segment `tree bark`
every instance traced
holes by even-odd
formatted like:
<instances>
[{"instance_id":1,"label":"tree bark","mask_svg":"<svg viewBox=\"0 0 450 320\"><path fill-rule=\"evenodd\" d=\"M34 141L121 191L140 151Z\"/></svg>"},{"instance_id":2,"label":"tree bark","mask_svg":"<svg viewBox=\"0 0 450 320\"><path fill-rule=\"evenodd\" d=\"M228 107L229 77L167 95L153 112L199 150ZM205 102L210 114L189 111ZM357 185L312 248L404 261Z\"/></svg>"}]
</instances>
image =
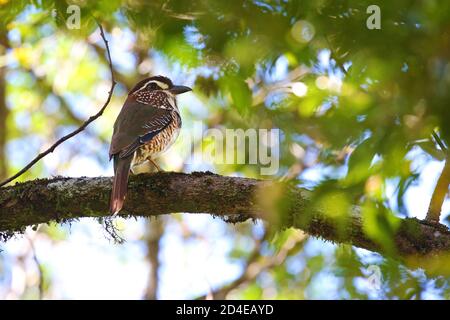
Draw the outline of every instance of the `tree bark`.
<instances>
[{"instance_id":1,"label":"tree bark","mask_svg":"<svg viewBox=\"0 0 450 320\"><path fill-rule=\"evenodd\" d=\"M171 172L139 175L130 178L128 195L121 215L147 217L177 212L196 213L207 213L221 217L232 222L239 222L249 218L266 220L270 225L299 228L312 235L338 243L346 243L386 255L392 255L392 250L388 251L365 234L359 207L352 208L344 233L338 226L338 221L333 220L333 215L329 215L315 207L311 207L311 192L305 189L290 187L266 180L222 176L206 172L196 172L189 174ZM112 181L111 177L77 178L56 177L51 179L40 179L18 184L0 189L0 235L5 239L28 226L54 221L60 223L84 217L105 217L109 215L108 206ZM394 236L395 258L411 262L413 266L429 267L437 272L449 273L450 249L450 233L446 226L422 222L416 219L400 219L400 226ZM277 193L281 194L282 212L270 206L268 198L274 198Z\"/></svg>"}]
</instances>

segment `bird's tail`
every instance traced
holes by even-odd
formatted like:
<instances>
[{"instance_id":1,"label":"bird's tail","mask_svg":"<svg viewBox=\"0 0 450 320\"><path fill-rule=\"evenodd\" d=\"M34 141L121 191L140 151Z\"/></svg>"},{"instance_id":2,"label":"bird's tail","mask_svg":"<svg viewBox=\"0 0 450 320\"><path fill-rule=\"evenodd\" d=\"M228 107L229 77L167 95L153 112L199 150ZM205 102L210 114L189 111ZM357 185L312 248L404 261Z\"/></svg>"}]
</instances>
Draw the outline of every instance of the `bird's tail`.
<instances>
[{"instance_id":1,"label":"bird's tail","mask_svg":"<svg viewBox=\"0 0 450 320\"><path fill-rule=\"evenodd\" d=\"M122 208L126 197L128 180L130 170L130 166L133 158L133 155L125 158L120 158L117 154L114 158L115 175L113 181L112 192L110 202L110 213L115 216Z\"/></svg>"}]
</instances>

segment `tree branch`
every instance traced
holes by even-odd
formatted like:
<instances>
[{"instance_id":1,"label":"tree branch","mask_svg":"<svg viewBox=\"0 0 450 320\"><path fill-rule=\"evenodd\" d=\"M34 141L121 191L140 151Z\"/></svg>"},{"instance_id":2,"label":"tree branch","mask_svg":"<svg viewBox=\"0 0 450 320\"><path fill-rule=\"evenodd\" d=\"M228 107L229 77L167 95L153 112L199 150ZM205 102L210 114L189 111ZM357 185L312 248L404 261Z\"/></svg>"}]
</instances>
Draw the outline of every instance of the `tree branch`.
<instances>
[{"instance_id":1,"label":"tree branch","mask_svg":"<svg viewBox=\"0 0 450 320\"><path fill-rule=\"evenodd\" d=\"M244 215L252 218L263 219L274 225L291 226L301 229L312 235L338 243L348 243L371 251L388 254L384 248L365 234L359 208L355 207L350 214L345 233L339 227L339 221L319 209L311 209L311 192L302 188L288 187L274 182L245 178L220 176L208 172L191 174L175 173L146 174L130 177L128 197L121 215L149 217L176 212L199 213L208 213L225 218L235 218ZM68 178L58 177L51 179L39 179L0 189L0 236L6 239L15 232L24 230L26 226L54 221L64 222L83 217L109 217L108 206L112 181L111 177L81 178ZM450 258L450 231L443 225L432 225L413 219L400 219L400 226L394 237L396 257L403 260L414 257L414 263L419 266L428 263L430 257L441 257L442 253ZM283 197L283 216L263 203L275 193L274 188L279 188Z\"/></svg>"},{"instance_id":2,"label":"tree branch","mask_svg":"<svg viewBox=\"0 0 450 320\"><path fill-rule=\"evenodd\" d=\"M109 47L101 24L98 24L100 31L101 36L105 44L107 52L109 62L109 66L111 74L111 87L109 92L108 97L104 104L98 113L91 117L86 121L77 129L73 131L67 135L62 137L46 150L37 156L27 165L17 173L11 177L5 180L0 183L0 187L5 185L14 180L26 172L32 167L39 161L46 156L51 153L61 144L81 132L91 123L101 116L108 105L111 99L116 82L114 78L113 68L110 53Z\"/></svg>"},{"instance_id":3,"label":"tree branch","mask_svg":"<svg viewBox=\"0 0 450 320\"><path fill-rule=\"evenodd\" d=\"M450 181L450 154L447 153L447 157L446 158L444 167L438 180L435 188L433 192L429 207L426 218L426 220L432 222L439 223L442 206L444 202L449 187Z\"/></svg>"}]
</instances>

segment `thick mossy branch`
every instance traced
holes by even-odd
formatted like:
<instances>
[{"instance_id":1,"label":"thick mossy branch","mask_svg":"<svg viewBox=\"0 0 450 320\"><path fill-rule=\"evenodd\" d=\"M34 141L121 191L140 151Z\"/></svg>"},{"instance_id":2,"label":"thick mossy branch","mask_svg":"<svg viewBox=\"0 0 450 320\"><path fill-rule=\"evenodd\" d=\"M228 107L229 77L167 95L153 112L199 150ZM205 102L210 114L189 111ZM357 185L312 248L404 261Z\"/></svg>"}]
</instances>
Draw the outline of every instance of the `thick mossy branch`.
<instances>
[{"instance_id":1,"label":"thick mossy branch","mask_svg":"<svg viewBox=\"0 0 450 320\"><path fill-rule=\"evenodd\" d=\"M302 229L312 235L338 243L347 243L373 251L387 254L386 250L371 239L364 233L359 208L355 207L349 216L344 230L337 228L339 224L324 212L311 206L310 192L304 189L279 184L268 181L244 178L222 176L206 172L189 174L179 173L162 173L138 175L130 178L128 195L121 216L152 216L177 212L198 213L207 213L240 221L243 216L265 220L272 224L285 227L291 226ZM101 217L108 216L108 205L111 188L111 177L84 178L68 178L58 177L51 179L42 179L31 181L0 189L0 233L6 235L21 231L27 226L53 221L60 222L83 217ZM415 219L403 219L394 239L395 247L393 251L397 257L404 258L444 255L450 255L450 233L447 228L441 225L427 224Z\"/></svg>"}]
</instances>

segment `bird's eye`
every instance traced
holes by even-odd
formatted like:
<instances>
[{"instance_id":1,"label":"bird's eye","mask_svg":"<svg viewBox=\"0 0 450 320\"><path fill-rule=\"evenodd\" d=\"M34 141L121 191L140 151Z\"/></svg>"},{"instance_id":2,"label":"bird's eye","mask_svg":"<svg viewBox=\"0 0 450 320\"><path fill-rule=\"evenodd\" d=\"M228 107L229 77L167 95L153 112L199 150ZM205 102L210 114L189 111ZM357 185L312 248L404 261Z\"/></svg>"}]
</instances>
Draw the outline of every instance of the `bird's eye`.
<instances>
[{"instance_id":1,"label":"bird's eye","mask_svg":"<svg viewBox=\"0 0 450 320\"><path fill-rule=\"evenodd\" d=\"M158 88L156 84L157 83L152 82L152 83L147 84L146 89L151 90L157 89Z\"/></svg>"}]
</instances>

